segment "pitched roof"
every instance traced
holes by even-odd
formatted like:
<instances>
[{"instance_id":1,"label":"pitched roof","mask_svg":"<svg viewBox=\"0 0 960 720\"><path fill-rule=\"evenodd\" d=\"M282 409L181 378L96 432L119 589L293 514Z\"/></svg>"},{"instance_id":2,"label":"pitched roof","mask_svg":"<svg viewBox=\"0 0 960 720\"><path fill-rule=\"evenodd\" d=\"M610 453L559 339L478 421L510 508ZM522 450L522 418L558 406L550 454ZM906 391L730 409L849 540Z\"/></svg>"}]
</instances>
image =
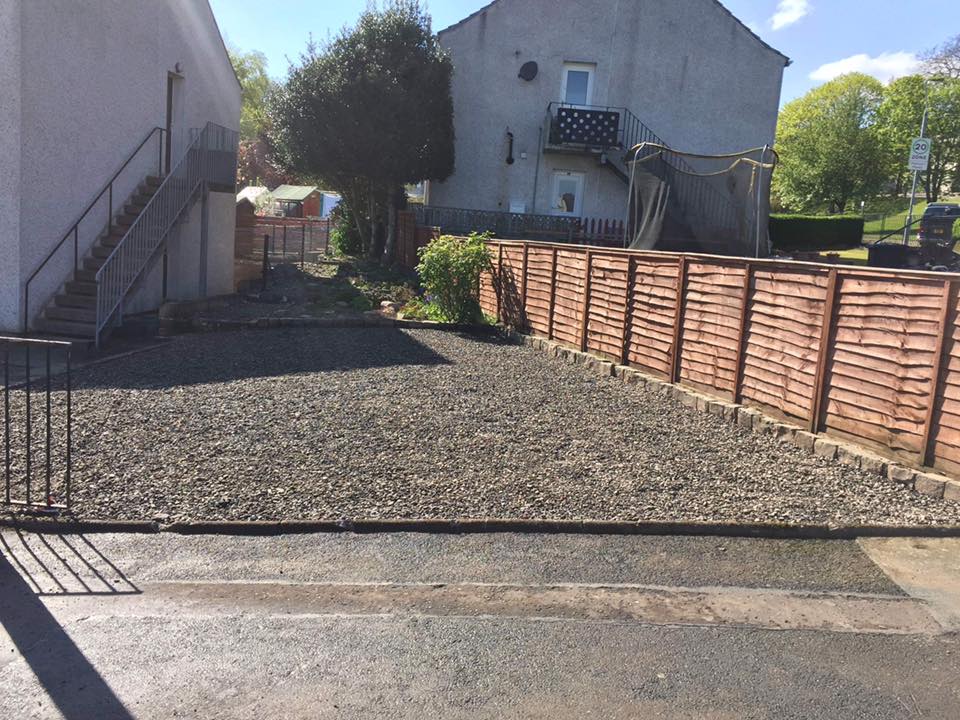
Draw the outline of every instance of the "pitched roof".
<instances>
[{"instance_id":1,"label":"pitched roof","mask_svg":"<svg viewBox=\"0 0 960 720\"><path fill-rule=\"evenodd\" d=\"M282 185L271 192L272 199L282 201L291 201L298 202L304 200L319 189L315 186L304 186Z\"/></svg>"},{"instance_id":2,"label":"pitched roof","mask_svg":"<svg viewBox=\"0 0 960 720\"><path fill-rule=\"evenodd\" d=\"M786 67L792 63L790 58L766 42L761 38L718 0L707 0L714 3L724 12L732 18L748 33L765 47L780 56L784 58ZM500 2L502 0L492 0L491 2L454 24L437 32L438 36L458 28L462 26Z\"/></svg>"}]
</instances>

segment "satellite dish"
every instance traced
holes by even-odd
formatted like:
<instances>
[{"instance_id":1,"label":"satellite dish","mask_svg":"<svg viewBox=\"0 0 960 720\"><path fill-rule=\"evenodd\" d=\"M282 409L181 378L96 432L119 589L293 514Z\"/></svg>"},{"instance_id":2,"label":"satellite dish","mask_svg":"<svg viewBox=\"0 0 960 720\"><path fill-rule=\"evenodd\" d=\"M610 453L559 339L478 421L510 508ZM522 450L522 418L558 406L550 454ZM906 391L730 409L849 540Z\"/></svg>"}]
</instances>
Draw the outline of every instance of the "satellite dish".
<instances>
[{"instance_id":1,"label":"satellite dish","mask_svg":"<svg viewBox=\"0 0 960 720\"><path fill-rule=\"evenodd\" d=\"M536 78L538 71L538 65L536 62L530 61L523 64L519 72L519 78L529 82Z\"/></svg>"}]
</instances>

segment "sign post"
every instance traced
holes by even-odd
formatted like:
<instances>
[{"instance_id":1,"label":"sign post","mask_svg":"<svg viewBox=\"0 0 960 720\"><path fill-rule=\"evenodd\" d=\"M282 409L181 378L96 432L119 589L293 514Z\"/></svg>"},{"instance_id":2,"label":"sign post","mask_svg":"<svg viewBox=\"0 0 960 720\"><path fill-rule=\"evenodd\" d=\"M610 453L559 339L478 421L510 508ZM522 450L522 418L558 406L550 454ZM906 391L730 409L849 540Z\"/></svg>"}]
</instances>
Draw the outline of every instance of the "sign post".
<instances>
[{"instance_id":1,"label":"sign post","mask_svg":"<svg viewBox=\"0 0 960 720\"><path fill-rule=\"evenodd\" d=\"M917 185L919 173L928 171L932 143L929 138L920 137L912 141L908 164L908 168L913 171L913 179L909 209L906 225L904 229L903 244L908 245L913 221L913 213ZM925 134L926 116L925 110L921 131L921 135Z\"/></svg>"}]
</instances>

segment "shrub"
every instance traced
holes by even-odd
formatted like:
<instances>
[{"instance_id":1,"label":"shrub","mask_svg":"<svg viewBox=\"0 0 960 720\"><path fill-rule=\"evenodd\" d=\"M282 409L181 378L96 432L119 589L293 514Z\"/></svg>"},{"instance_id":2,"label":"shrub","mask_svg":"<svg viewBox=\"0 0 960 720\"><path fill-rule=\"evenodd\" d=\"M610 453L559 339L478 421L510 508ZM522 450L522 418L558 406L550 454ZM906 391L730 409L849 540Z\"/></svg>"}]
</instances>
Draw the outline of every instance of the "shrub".
<instances>
[{"instance_id":1,"label":"shrub","mask_svg":"<svg viewBox=\"0 0 960 720\"><path fill-rule=\"evenodd\" d=\"M480 273L490 265L491 257L485 242L486 237L475 233L467 239L444 235L418 250L420 261L417 270L426 293L428 315L433 319L449 322L466 323L482 322L482 318L478 298Z\"/></svg>"},{"instance_id":2,"label":"shrub","mask_svg":"<svg viewBox=\"0 0 960 720\"><path fill-rule=\"evenodd\" d=\"M861 246L864 229L864 219L859 216L824 216L776 214L771 216L769 226L771 242L774 249L788 251L802 250L807 251L846 249Z\"/></svg>"},{"instance_id":3,"label":"shrub","mask_svg":"<svg viewBox=\"0 0 960 720\"><path fill-rule=\"evenodd\" d=\"M345 202L341 202L331 211L330 218L332 224L329 241L334 250L342 255L356 256L363 253L363 242L351 212Z\"/></svg>"}]
</instances>

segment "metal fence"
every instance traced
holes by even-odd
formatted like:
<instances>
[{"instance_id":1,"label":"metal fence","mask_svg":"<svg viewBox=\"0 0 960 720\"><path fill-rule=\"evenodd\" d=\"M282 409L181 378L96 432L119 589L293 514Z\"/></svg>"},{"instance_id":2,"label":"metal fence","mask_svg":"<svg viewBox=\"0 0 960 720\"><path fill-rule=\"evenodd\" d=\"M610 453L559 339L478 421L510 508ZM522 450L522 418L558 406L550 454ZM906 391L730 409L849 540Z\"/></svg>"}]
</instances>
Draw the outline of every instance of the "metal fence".
<instances>
[{"instance_id":1,"label":"metal fence","mask_svg":"<svg viewBox=\"0 0 960 720\"><path fill-rule=\"evenodd\" d=\"M0 504L9 508L17 507L37 510L56 511L69 509L71 504L72 442L73 409L71 379L71 343L23 338L0 337L0 356L2 360L3 404L3 493Z\"/></svg>"},{"instance_id":2,"label":"metal fence","mask_svg":"<svg viewBox=\"0 0 960 720\"><path fill-rule=\"evenodd\" d=\"M286 219L257 216L254 223L254 252L260 249L260 242L266 237L268 257L271 263L299 263L302 269L305 262L315 261L321 255L330 254L330 235L331 221L327 219L314 220L306 219Z\"/></svg>"}]
</instances>

